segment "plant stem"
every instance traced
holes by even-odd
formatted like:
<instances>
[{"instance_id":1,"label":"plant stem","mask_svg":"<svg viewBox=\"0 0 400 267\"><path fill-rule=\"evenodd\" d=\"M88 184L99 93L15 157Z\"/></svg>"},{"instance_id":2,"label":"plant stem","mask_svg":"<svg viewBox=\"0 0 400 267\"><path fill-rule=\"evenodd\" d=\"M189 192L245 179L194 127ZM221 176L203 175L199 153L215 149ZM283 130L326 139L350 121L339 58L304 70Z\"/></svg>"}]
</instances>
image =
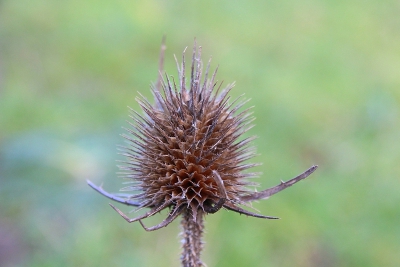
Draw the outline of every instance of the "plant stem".
<instances>
[{"instance_id":1,"label":"plant stem","mask_svg":"<svg viewBox=\"0 0 400 267\"><path fill-rule=\"evenodd\" d=\"M202 237L204 227L203 224L203 212L198 212L195 218L187 209L183 214L181 223L182 227L182 246L183 250L181 258L182 267L200 267L204 266L200 259L201 250L203 246Z\"/></svg>"}]
</instances>

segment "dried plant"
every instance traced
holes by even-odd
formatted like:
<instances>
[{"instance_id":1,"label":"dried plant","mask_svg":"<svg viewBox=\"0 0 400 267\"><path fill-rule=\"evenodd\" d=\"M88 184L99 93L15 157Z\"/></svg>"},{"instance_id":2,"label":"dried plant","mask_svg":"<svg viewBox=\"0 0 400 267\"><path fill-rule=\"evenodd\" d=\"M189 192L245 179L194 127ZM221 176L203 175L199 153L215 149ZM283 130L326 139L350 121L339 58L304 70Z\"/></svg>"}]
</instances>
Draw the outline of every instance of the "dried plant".
<instances>
[{"instance_id":1,"label":"dried plant","mask_svg":"<svg viewBox=\"0 0 400 267\"><path fill-rule=\"evenodd\" d=\"M157 84L151 87L155 102L154 106L142 96L136 99L145 113L143 116L131 109L131 129L127 129L129 135L123 135L130 145L121 148L126 160L124 165L119 167L123 172L123 176L129 180L129 185L122 191L136 191L138 194L126 195L111 194L88 181L90 186L103 195L117 202L142 209L143 207L151 209L142 215L131 219L110 203L112 208L122 216L129 223L139 221L146 231L153 231L166 226L182 214L182 236L183 250L181 261L183 267L195 267L204 266L200 259L202 247L203 219L204 215L217 212L222 208L258 218L273 219L278 218L254 213L243 208L253 201L267 198L307 177L316 170L317 166L313 166L295 178L271 188L258 192L250 190L250 186L256 185L248 180L258 175L247 170L256 165L247 163L255 154L255 149L250 144L254 137L243 138L243 134L251 128L253 119L249 110L239 111L246 102L240 97L232 102L228 94L235 84L230 84L221 90L221 84L216 81L216 69L209 78L210 62L208 62L203 78L203 68L201 58L201 48L194 44L189 82L185 74L185 50L181 65L176 59L179 76L178 83L167 75L162 73L165 47L163 43L160 61L160 74ZM160 223L147 228L141 221L165 209L169 210L168 216Z\"/></svg>"}]
</instances>

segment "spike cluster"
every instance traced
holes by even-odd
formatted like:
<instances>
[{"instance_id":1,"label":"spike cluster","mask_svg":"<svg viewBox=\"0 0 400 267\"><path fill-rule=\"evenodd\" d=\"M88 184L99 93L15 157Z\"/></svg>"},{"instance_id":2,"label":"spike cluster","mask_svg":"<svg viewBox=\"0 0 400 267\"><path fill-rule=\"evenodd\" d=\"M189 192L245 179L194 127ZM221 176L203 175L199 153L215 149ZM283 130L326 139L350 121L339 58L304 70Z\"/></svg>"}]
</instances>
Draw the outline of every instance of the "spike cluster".
<instances>
[{"instance_id":1,"label":"spike cluster","mask_svg":"<svg viewBox=\"0 0 400 267\"><path fill-rule=\"evenodd\" d=\"M204 75L201 57L201 49L195 45L193 50L190 79L185 76L185 51L181 65L177 62L179 77L177 83L166 74L152 89L156 104L152 104L142 96L136 99L144 112L144 116L131 109L131 129L127 129L129 135L123 135L129 145L121 149L126 158L125 165L120 166L125 178L130 179L130 184L122 190L140 192L126 197L111 194L89 182L90 186L110 199L127 205L151 209L144 214L132 219L110 204L128 222L140 221L145 230L150 231L165 227L181 214L183 214L183 229L200 229L198 235L202 234L202 215L209 213L215 213L223 207L239 213L260 218L276 219L276 217L265 216L248 211L240 207L252 201L268 197L309 176L318 166L313 166L305 172L287 182L283 182L275 187L259 192L249 191L248 186L255 186L248 180L258 175L246 170L258 164L248 164L247 161L255 155L255 149L250 144L254 137L243 138L243 134L251 128L253 119L248 109L240 110L246 102L240 97L232 102L228 93L235 84L229 84L223 90L216 80L217 69L209 77L210 61L208 62ZM157 225L147 228L141 221L167 208L170 210L167 218ZM201 251L201 238L194 240L188 231L185 235L184 247L188 245L187 251ZM198 259L197 264L186 255L182 257L183 266L202 266Z\"/></svg>"},{"instance_id":2,"label":"spike cluster","mask_svg":"<svg viewBox=\"0 0 400 267\"><path fill-rule=\"evenodd\" d=\"M148 207L152 209L145 216L150 216L164 208L171 207L171 212L165 222L151 229L155 229L164 226L185 210L189 211L196 220L198 212L214 213L222 207L251 215L255 215L241 209L238 205L243 203L240 198L249 194L245 186L251 184L246 180L256 174L242 172L257 164L246 164L245 161L254 156L254 149L248 145L253 138L238 140L251 126L252 118L247 109L236 115L245 102L238 99L230 103L228 94L234 84L229 85L220 92L220 86L216 91L215 72L208 80L209 63L207 66L204 79L202 79L202 68L200 58L200 50L194 49L192 61L189 88L186 87L185 66L184 58L181 66L178 65L179 81L178 85L166 75L162 83L162 92L152 89L157 104L152 105L142 97L138 101L146 116L142 116L132 110L133 130L128 130L133 137L124 135L131 145L125 149L124 155L128 158L125 166L121 166L122 170L126 171L126 177L132 179L134 184L126 189L143 191L132 198L140 203L139 207ZM267 218L267 216L257 215L258 217ZM136 219L145 218L141 216Z\"/></svg>"}]
</instances>

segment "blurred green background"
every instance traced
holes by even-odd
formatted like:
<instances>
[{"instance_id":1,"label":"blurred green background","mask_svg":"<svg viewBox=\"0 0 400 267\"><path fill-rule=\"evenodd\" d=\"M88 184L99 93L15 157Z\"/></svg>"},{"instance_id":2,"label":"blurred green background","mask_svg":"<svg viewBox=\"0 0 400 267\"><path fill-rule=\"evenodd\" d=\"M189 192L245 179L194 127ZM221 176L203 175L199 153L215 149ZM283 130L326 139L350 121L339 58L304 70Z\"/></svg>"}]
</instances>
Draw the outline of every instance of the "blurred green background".
<instances>
[{"instance_id":1,"label":"blurred green background","mask_svg":"<svg viewBox=\"0 0 400 267\"><path fill-rule=\"evenodd\" d=\"M220 64L218 78L226 84L236 80L233 97L245 93L254 109L256 127L248 133L259 137L255 143L260 155L252 161L264 163L256 170L264 173L257 181L264 188L278 184L280 179L288 180L314 164L321 166L310 178L268 200L253 205L263 214L277 216L282 220L270 221L247 217L223 210L206 218L205 250L202 258L208 266L336 266L400 266L400 36L400 1L293 1L264 1L88 0L84 1L4 0L0 2L0 266L179 266L179 221L156 232L146 233L138 223L128 224L108 206L109 201L89 188L85 181L89 179L116 193L123 182L116 176L117 144L124 144L121 134L128 118L128 106L139 109L135 99L139 92L150 97L149 84L156 80L160 45L163 34L167 34L166 71L177 77L173 54L179 57L185 46L192 47L194 36L203 48L204 62L212 55L214 68ZM165 212L146 221L150 225L165 219ZM130 209L119 205L126 213Z\"/></svg>"}]
</instances>

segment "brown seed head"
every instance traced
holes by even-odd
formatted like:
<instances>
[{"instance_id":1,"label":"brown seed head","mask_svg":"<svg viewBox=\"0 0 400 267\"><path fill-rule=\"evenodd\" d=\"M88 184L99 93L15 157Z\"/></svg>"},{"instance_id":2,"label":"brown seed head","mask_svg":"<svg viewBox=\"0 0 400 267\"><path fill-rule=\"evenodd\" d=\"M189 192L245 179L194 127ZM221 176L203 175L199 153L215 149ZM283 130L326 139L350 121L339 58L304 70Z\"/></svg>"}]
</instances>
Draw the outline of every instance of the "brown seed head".
<instances>
[{"instance_id":1,"label":"brown seed head","mask_svg":"<svg viewBox=\"0 0 400 267\"><path fill-rule=\"evenodd\" d=\"M223 90L215 79L217 69L209 78L210 60L203 75L201 56L201 48L194 45L190 75L188 82L185 73L185 51L181 65L177 62L179 77L178 84L166 74L152 89L156 104L152 104L143 97L136 99L144 112L144 116L131 109L131 129L127 129L130 135L122 135L128 140L128 146L121 148L127 159L121 168L124 177L130 180L130 185L122 189L126 191L136 191L140 193L131 195L125 198L110 194L88 181L89 185L102 194L115 201L140 208L151 208L148 212L138 217L130 219L118 209L110 204L117 212L129 222L140 221L166 208L171 209L168 217L158 225L148 228L141 224L146 230L151 231L166 226L183 212L192 216L194 221L205 213L214 213L223 207L243 214L260 218L276 219L276 217L265 216L248 211L238 206L255 200L267 198L307 177L316 170L317 166L313 166L305 172L286 182L282 182L277 186L258 192L250 191L247 186L255 185L247 180L258 175L245 171L258 164L247 164L246 161L254 156L254 148L250 144L254 137L243 138L243 134L251 128L253 119L249 110L239 111L246 102L240 97L232 102L228 94L235 84L227 85Z\"/></svg>"},{"instance_id":2,"label":"brown seed head","mask_svg":"<svg viewBox=\"0 0 400 267\"><path fill-rule=\"evenodd\" d=\"M245 164L245 161L254 156L254 149L248 145L253 138L239 139L251 127L250 123L253 119L248 110L238 113L245 101L237 103L240 99L231 102L228 94L234 84L230 84L220 91L221 84L216 90L217 84L215 80L216 71L208 80L209 63L203 79L202 74L202 63L200 58L201 48L197 50L195 46L193 53L189 85L186 84L185 69L185 58L178 68L179 74L179 81L178 85L166 75L162 83L162 93L155 88L151 89L155 97L155 104L151 105L144 97L137 100L145 113L144 117L132 110L133 129L127 131L134 137L123 135L129 142L124 154L128 159L125 166L119 167L126 172L126 177L132 179L133 185L125 189L143 191L138 195L130 197L140 203L140 207L161 208L170 207L174 210L189 209L195 219L198 211L211 213L220 209L221 199L226 202L222 205L234 206L242 203L241 197L249 191L244 187L250 183L246 179L254 176L254 173L243 172L256 164Z\"/></svg>"}]
</instances>

